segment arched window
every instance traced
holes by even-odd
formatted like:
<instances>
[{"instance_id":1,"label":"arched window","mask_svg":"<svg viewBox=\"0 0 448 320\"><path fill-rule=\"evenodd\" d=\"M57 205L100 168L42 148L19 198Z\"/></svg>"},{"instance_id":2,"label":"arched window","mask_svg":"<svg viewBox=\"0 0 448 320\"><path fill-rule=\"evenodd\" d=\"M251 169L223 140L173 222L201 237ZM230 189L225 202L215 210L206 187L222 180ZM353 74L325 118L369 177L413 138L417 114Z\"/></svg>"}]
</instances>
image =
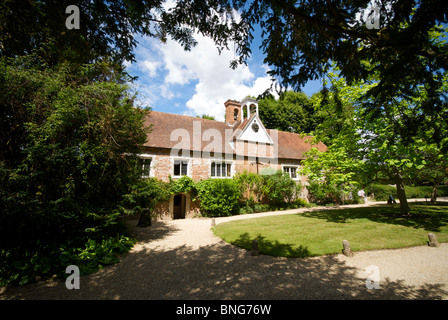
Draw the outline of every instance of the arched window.
<instances>
[{"instance_id":1,"label":"arched window","mask_svg":"<svg viewBox=\"0 0 448 320\"><path fill-rule=\"evenodd\" d=\"M253 115L251 114L256 113L257 109L256 105L252 104L251 104L249 108L250 110L250 114Z\"/></svg>"},{"instance_id":2,"label":"arched window","mask_svg":"<svg viewBox=\"0 0 448 320\"><path fill-rule=\"evenodd\" d=\"M235 108L234 111L234 120L237 120L238 118L238 114L239 112L237 108Z\"/></svg>"}]
</instances>

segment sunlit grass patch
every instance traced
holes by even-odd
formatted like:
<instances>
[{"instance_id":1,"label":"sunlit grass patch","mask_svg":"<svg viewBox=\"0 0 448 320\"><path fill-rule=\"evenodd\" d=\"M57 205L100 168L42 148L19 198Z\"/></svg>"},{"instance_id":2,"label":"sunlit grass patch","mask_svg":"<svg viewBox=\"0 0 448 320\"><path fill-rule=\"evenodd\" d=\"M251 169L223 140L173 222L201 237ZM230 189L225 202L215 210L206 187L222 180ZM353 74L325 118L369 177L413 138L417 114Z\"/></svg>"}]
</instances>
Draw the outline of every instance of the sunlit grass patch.
<instances>
[{"instance_id":1,"label":"sunlit grass patch","mask_svg":"<svg viewBox=\"0 0 448 320\"><path fill-rule=\"evenodd\" d=\"M213 228L213 232L227 242L249 250L254 239L258 240L260 253L276 256L293 257L306 257L337 253L342 252L342 240L349 240L352 250L357 251L391 248L399 248L427 244L427 235L430 231L435 234L439 242L448 242L448 203L443 203L438 205L411 204L411 217L404 217L400 215L399 205L313 211L292 215L270 216L266 217L233 221L219 224Z\"/></svg>"}]
</instances>

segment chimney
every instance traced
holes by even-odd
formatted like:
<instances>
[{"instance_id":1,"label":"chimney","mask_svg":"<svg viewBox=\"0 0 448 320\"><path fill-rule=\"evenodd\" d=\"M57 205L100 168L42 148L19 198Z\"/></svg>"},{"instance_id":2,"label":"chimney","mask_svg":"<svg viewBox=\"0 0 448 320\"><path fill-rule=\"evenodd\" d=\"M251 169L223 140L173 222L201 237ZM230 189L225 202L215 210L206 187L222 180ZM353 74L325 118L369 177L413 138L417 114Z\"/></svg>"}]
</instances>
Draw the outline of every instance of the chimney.
<instances>
[{"instance_id":1,"label":"chimney","mask_svg":"<svg viewBox=\"0 0 448 320\"><path fill-rule=\"evenodd\" d=\"M225 104L226 112L226 122L232 125L237 121L241 121L243 116L240 103L237 101L228 99L224 104Z\"/></svg>"}]
</instances>

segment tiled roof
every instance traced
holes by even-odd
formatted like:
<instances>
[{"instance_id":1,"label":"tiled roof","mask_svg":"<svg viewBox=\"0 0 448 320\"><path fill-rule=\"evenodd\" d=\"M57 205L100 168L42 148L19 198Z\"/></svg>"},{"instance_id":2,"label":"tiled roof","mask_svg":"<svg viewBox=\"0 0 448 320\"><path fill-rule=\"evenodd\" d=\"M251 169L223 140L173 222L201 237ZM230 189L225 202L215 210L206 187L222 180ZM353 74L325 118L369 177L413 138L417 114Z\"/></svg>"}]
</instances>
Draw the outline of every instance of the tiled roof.
<instances>
[{"instance_id":1,"label":"tiled roof","mask_svg":"<svg viewBox=\"0 0 448 320\"><path fill-rule=\"evenodd\" d=\"M217 146L221 146L221 153L236 153L227 141L231 141L238 131L244 128L248 120L240 121L231 126L224 122L193 117L160 112L156 111L151 111L145 122L146 126L152 125L149 135L144 147L171 149L175 147L197 151L204 151L205 146L210 148L212 142L215 147L215 152L219 152ZM273 130L267 130L271 136L278 134L278 157L288 159L304 159L304 153L311 149L311 144L307 141L309 137L302 137L298 134ZM315 146L322 151L326 151L326 146L320 142ZM214 141L215 137L222 137Z\"/></svg>"},{"instance_id":2,"label":"tiled roof","mask_svg":"<svg viewBox=\"0 0 448 320\"><path fill-rule=\"evenodd\" d=\"M275 130L278 134L278 157L286 159L305 159L304 153L310 150L312 146L309 140L313 137L307 136L303 136L303 137L299 134ZM321 142L317 143L319 144L314 145L318 150L322 151L326 151L327 149L326 145ZM270 134L271 130L268 130Z\"/></svg>"}]
</instances>

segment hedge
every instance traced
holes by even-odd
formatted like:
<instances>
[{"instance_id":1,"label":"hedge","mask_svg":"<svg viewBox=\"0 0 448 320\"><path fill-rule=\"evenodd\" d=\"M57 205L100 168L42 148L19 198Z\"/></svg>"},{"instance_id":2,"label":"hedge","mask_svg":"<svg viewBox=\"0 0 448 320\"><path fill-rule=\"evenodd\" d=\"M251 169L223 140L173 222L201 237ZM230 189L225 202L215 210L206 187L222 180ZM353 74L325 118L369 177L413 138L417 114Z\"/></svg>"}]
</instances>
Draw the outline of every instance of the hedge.
<instances>
[{"instance_id":1,"label":"hedge","mask_svg":"<svg viewBox=\"0 0 448 320\"><path fill-rule=\"evenodd\" d=\"M391 194L397 199L397 194L396 187L388 185L371 184L373 185L366 187L366 192L369 196L374 195L374 199L380 201L386 201ZM430 198L432 191L432 186L405 186L406 194L407 198ZM448 196L448 185L441 185L438 189L438 197Z\"/></svg>"}]
</instances>

